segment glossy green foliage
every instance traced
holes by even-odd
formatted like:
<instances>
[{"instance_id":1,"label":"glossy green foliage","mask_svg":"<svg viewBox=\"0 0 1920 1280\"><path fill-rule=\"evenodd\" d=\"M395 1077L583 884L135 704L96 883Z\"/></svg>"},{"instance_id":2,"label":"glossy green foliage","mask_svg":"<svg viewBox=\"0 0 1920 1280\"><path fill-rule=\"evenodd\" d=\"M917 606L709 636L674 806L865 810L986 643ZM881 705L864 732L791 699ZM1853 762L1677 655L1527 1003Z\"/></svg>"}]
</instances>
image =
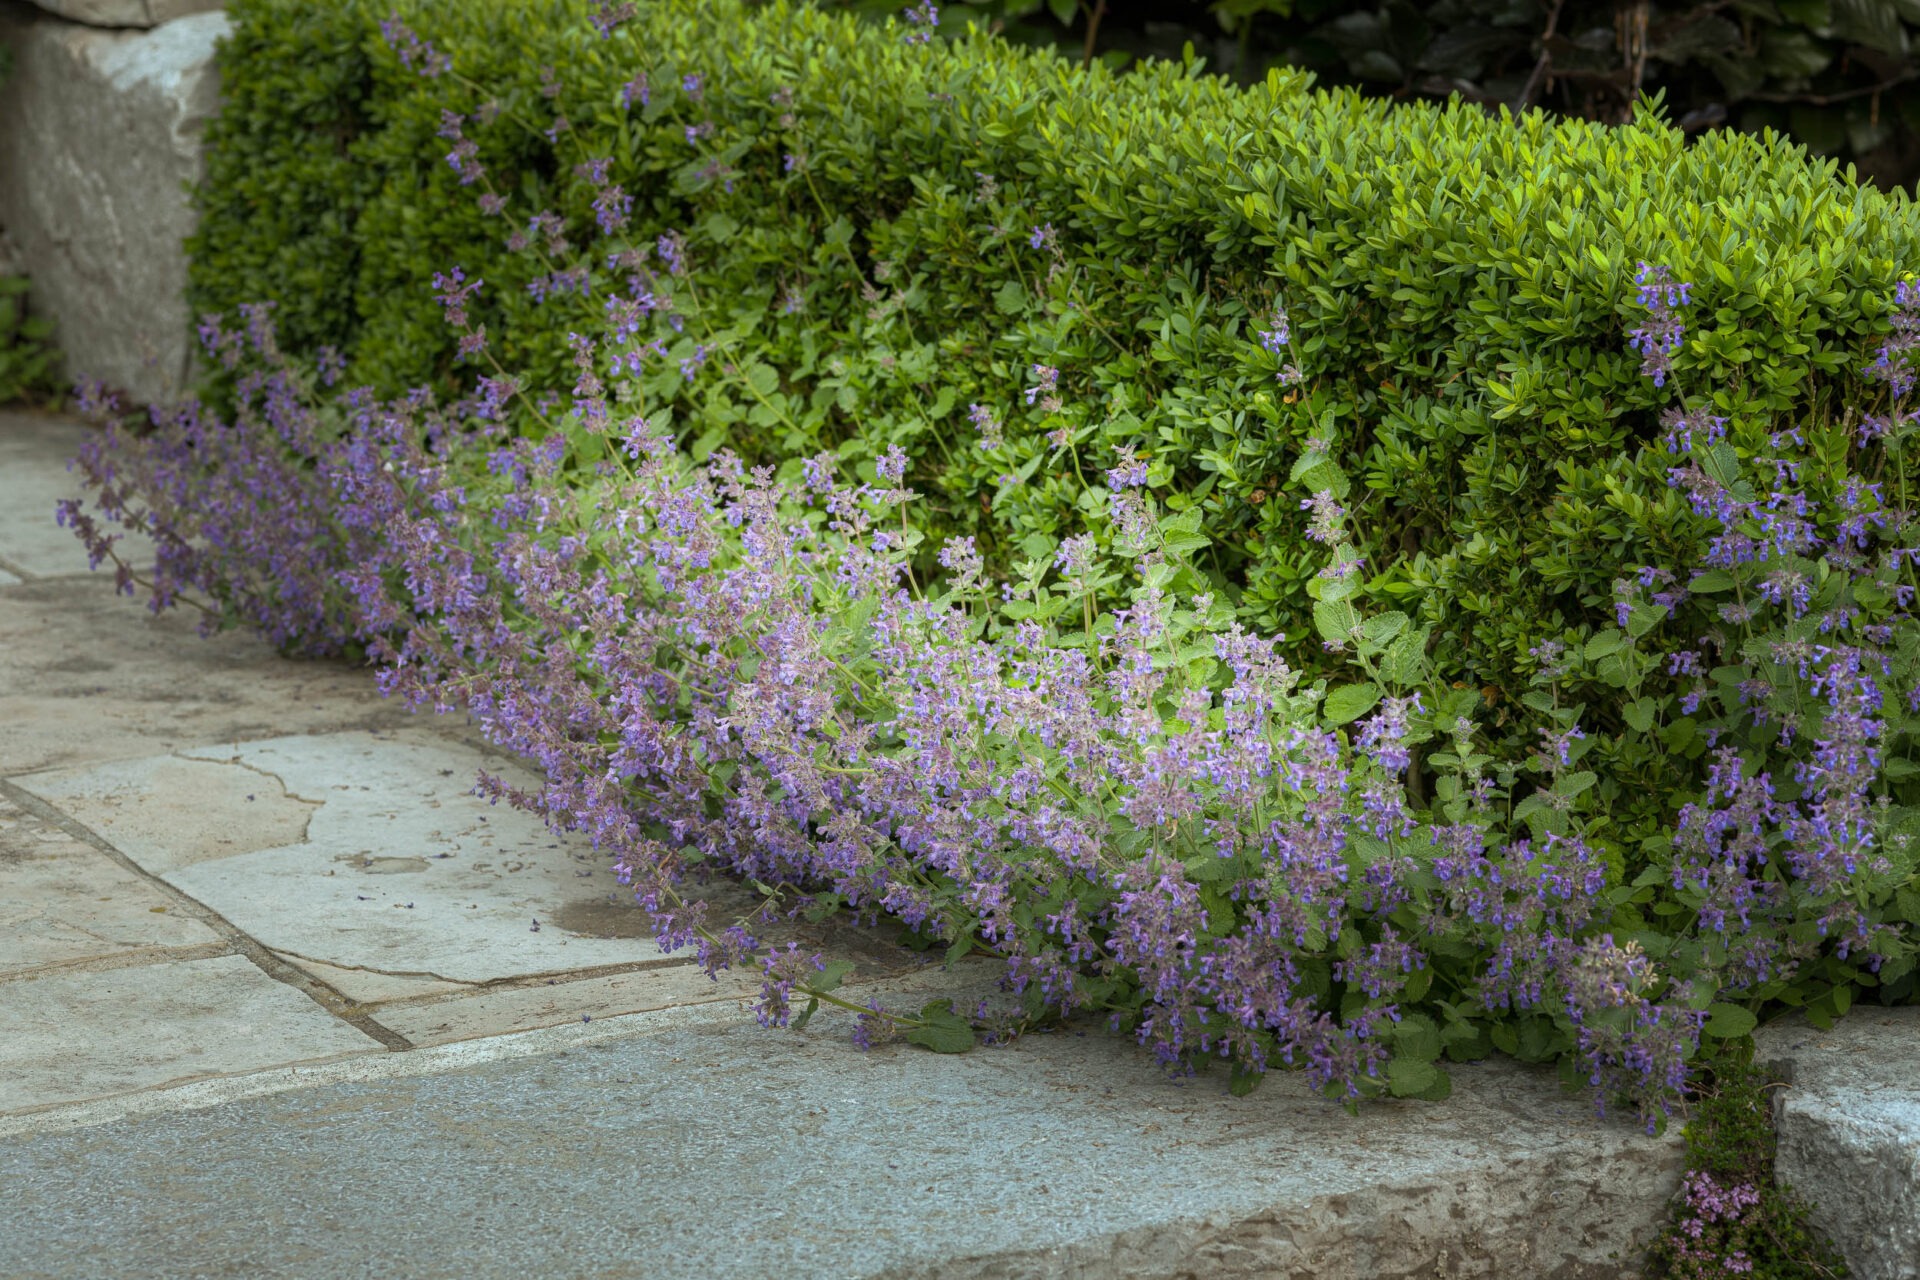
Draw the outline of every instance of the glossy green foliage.
<instances>
[{"instance_id":1,"label":"glossy green foliage","mask_svg":"<svg viewBox=\"0 0 1920 1280\"><path fill-rule=\"evenodd\" d=\"M24 278L0 275L0 405L23 400L40 400L52 395L57 388L59 373L58 355L52 343L52 326L45 318L32 315L27 308L29 281Z\"/></svg>"},{"instance_id":2,"label":"glossy green foliage","mask_svg":"<svg viewBox=\"0 0 1920 1280\"><path fill-rule=\"evenodd\" d=\"M1152 489L1170 509L1195 511L1206 571L1251 626L1299 638L1296 663L1326 673L1305 588L1326 558L1303 534L1313 474L1295 467L1310 435L1328 439L1368 575L1354 599L1412 616L1443 679L1481 694L1495 740L1530 744L1544 714L1522 703L1542 639L1580 645L1610 624L1614 579L1638 566L1695 564L1698 526L1667 482L1656 417L1667 402L1626 349L1636 260L1663 262L1696 287L1688 342L1675 361L1676 382L1713 391L1735 429L1868 407L1867 363L1898 271L1920 261L1920 225L1908 200L1855 186L1779 137L1711 134L1694 141L1648 117L1622 128L1311 91L1295 72L1239 89L1190 65L1151 62L1121 75L983 36L914 45L902 32L799 6L659 0L606 41L588 25L586 0L401 7L408 23L453 61L443 76L410 72L380 35L386 4L238 0L194 254L194 298L207 311L270 297L289 346L340 345L356 377L387 389L466 381L430 281L456 265L487 283L471 307L506 367L530 372L562 412L575 375L566 335L601 331L605 290L627 288L608 255L683 233L692 272L673 294L684 329L654 318L665 354L639 377L696 457L723 445L765 463L830 449L857 469L896 444L907 450L929 540L970 533L1000 566L1083 525L1106 535L1105 471L1127 447L1149 459ZM499 115L466 128L507 211L490 218L444 160L443 110L470 117L492 102ZM630 227L614 237L595 230L593 187L574 167L600 157L635 202ZM592 265L596 296L533 301L526 287L561 261ZM1603 733L1623 725L1623 688L1599 675L1571 692ZM1283 301L1305 382L1291 387L1257 337ZM565 250L512 252L506 237L546 209L565 218ZM1004 424L1005 447L982 449L970 404ZM1059 369L1058 396L1028 396L1035 364ZM1607 776L1595 794L1608 806L1646 795ZM623 106L621 88L645 73L649 102Z\"/></svg>"}]
</instances>

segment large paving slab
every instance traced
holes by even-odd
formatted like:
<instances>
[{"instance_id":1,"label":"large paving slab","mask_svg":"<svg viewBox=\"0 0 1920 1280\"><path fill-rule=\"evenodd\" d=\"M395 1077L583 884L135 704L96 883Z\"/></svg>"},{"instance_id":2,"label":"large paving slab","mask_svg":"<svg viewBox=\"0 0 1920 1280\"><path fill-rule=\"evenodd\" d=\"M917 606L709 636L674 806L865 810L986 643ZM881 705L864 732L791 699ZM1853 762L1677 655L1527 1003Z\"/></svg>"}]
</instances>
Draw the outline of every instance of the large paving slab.
<instances>
[{"instance_id":1,"label":"large paving slab","mask_svg":"<svg viewBox=\"0 0 1920 1280\"><path fill-rule=\"evenodd\" d=\"M220 936L203 923L174 910L169 897L98 850L0 796L0 980L33 970L98 961L123 962L145 956L159 957L173 950L221 945Z\"/></svg>"},{"instance_id":2,"label":"large paving slab","mask_svg":"<svg viewBox=\"0 0 1920 1280\"><path fill-rule=\"evenodd\" d=\"M1763 1029L1757 1036L1758 1060L1786 1084L1775 1094L1774 1115L1777 1134L1777 1177L1815 1202L1814 1221L1834 1239L1856 1280L1913 1280L1920 1275L1920 1008L1885 1009L1859 1005L1829 1032L1819 1032L1798 1019Z\"/></svg>"},{"instance_id":3,"label":"large paving slab","mask_svg":"<svg viewBox=\"0 0 1920 1280\"><path fill-rule=\"evenodd\" d=\"M349 1054L386 1051L383 1045L327 1012L299 991L269 977L242 956L227 956L91 971L62 971L0 983L7 1035L0 1037L0 1114L298 1062L326 1060Z\"/></svg>"},{"instance_id":4,"label":"large paving slab","mask_svg":"<svg viewBox=\"0 0 1920 1280\"><path fill-rule=\"evenodd\" d=\"M72 532L59 526L55 517L56 505L61 499L83 497L81 480L68 466L93 428L63 416L0 409L0 565L13 579L64 576L88 573L88 558L84 546ZM152 563L153 547L144 537L128 535L115 548L130 564L142 569Z\"/></svg>"},{"instance_id":5,"label":"large paving slab","mask_svg":"<svg viewBox=\"0 0 1920 1280\"><path fill-rule=\"evenodd\" d=\"M435 723L443 732L463 732L459 717L418 717L374 693L368 673L344 662L290 662L253 637L233 631L202 641L191 614L181 610L154 617L125 597L115 596L110 577L101 575L0 587L0 778L98 762L134 758L217 742L237 742L286 734ZM0 473L0 510L8 504L4 473Z\"/></svg>"},{"instance_id":6,"label":"large paving slab","mask_svg":"<svg viewBox=\"0 0 1920 1280\"><path fill-rule=\"evenodd\" d=\"M480 753L419 730L386 735L361 732L279 738L35 775L17 784L92 828L141 867L199 901L263 945L294 961L439 983L481 983L663 959L649 936L601 936L567 929L563 922L604 900L613 883L604 859L583 840L563 840L532 815L467 794L482 766L532 782Z\"/></svg>"},{"instance_id":7,"label":"large paving slab","mask_svg":"<svg viewBox=\"0 0 1920 1280\"><path fill-rule=\"evenodd\" d=\"M954 1059L893 1047L862 1056L845 1042L845 1021L824 1016L804 1033L761 1031L730 1009L682 1009L630 1020L658 1030L430 1075L355 1081L232 1101L215 1109L0 1139L0 1273L18 1276L480 1277L539 1276L1289 1277L1335 1280L1478 1275L1580 1279L1629 1276L1679 1180L1681 1141L1597 1123L1586 1100L1564 1094L1546 1073L1499 1062L1463 1067L1448 1102L1373 1105L1354 1118L1285 1075L1236 1100L1218 1075L1174 1084L1133 1044L1099 1035L1040 1037Z\"/></svg>"}]
</instances>

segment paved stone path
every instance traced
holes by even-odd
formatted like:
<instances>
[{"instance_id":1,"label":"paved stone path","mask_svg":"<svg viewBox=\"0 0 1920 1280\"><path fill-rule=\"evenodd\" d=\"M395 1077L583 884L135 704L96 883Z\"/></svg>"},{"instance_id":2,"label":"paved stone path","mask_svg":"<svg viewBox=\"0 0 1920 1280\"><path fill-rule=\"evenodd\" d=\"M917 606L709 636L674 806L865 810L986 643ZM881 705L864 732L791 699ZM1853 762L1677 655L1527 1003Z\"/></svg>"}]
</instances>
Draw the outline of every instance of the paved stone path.
<instances>
[{"instance_id":1,"label":"paved stone path","mask_svg":"<svg viewBox=\"0 0 1920 1280\"><path fill-rule=\"evenodd\" d=\"M0 410L0 1273L9 1277L336 1276L1171 1276L1628 1275L1678 1180L1680 1143L1602 1124L1543 1073L1495 1062L1462 1069L1447 1104L1386 1103L1353 1118L1281 1075L1245 1100L1227 1097L1218 1077L1171 1083L1135 1045L1101 1034L1050 1036L952 1059L899 1048L858 1054L840 1017L822 1015L803 1033L761 1031L746 1013L751 983L707 980L685 958L665 955L593 851L468 792L477 767L513 774L458 718L417 718L378 698L364 670L282 659L246 636L199 639L186 616L153 617L121 597L49 517L84 427ZM830 925L795 936L857 962L856 988L915 1004L931 994L985 990L987 967L927 968L880 933Z\"/></svg>"}]
</instances>

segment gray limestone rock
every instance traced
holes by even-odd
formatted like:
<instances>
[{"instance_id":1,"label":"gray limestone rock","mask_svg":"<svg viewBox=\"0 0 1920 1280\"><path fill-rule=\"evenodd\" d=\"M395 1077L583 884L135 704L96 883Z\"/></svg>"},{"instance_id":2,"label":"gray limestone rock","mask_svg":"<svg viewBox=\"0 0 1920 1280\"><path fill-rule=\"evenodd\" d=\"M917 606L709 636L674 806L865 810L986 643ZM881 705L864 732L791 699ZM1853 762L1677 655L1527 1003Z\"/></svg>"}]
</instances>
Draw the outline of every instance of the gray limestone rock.
<instances>
[{"instance_id":1,"label":"gray limestone rock","mask_svg":"<svg viewBox=\"0 0 1920 1280\"><path fill-rule=\"evenodd\" d=\"M1857 1280L1915 1280L1920 1277L1920 1008L1860 1007L1825 1034L1800 1021L1771 1026L1758 1033L1756 1061L1786 1085L1775 1096L1774 1111L1778 1140L1777 1176L1815 1204L1814 1222L1832 1236Z\"/></svg>"},{"instance_id":2,"label":"gray limestone rock","mask_svg":"<svg viewBox=\"0 0 1920 1280\"><path fill-rule=\"evenodd\" d=\"M42 9L60 18L97 27L151 28L178 18L220 9L225 0L32 0Z\"/></svg>"},{"instance_id":3,"label":"gray limestone rock","mask_svg":"<svg viewBox=\"0 0 1920 1280\"><path fill-rule=\"evenodd\" d=\"M201 135L219 100L214 48L229 26L220 12L183 17L148 30L103 30L8 6L0 8L0 41L14 53L15 73L0 89L0 216L34 285L37 309L53 320L70 375L101 379L143 402L167 401L185 388L190 362L190 322L185 298L187 262L182 245L194 222L186 188L200 171Z\"/></svg>"}]
</instances>

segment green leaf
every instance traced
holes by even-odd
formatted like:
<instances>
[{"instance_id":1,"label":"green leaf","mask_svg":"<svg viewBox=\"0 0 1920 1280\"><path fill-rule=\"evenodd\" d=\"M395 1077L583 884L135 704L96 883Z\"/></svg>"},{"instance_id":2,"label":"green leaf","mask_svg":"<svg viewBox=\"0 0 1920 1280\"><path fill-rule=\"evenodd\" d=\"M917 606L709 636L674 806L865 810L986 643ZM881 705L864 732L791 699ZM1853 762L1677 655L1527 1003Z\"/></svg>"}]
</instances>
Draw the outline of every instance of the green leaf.
<instances>
[{"instance_id":1,"label":"green leaf","mask_svg":"<svg viewBox=\"0 0 1920 1280\"><path fill-rule=\"evenodd\" d=\"M1420 678L1432 627L1426 626L1399 636L1391 645L1381 661L1380 669L1382 677L1391 683L1404 687L1416 683Z\"/></svg>"},{"instance_id":2,"label":"green leaf","mask_svg":"<svg viewBox=\"0 0 1920 1280\"><path fill-rule=\"evenodd\" d=\"M1405 1014L1394 1029L1395 1055L1413 1060L1432 1062L1440 1057L1443 1047L1442 1037L1433 1019L1423 1014Z\"/></svg>"},{"instance_id":3,"label":"green leaf","mask_svg":"<svg viewBox=\"0 0 1920 1280\"><path fill-rule=\"evenodd\" d=\"M1627 724L1637 732L1645 733L1650 730L1654 722L1656 704L1650 699L1642 698L1624 707L1622 714Z\"/></svg>"},{"instance_id":4,"label":"green leaf","mask_svg":"<svg viewBox=\"0 0 1920 1280\"><path fill-rule=\"evenodd\" d=\"M1704 1034L1715 1038L1728 1039L1741 1037L1751 1034L1758 1022L1757 1016L1742 1006L1724 1003L1712 1003L1708 1008L1709 1016L1703 1028Z\"/></svg>"},{"instance_id":5,"label":"green leaf","mask_svg":"<svg viewBox=\"0 0 1920 1280\"><path fill-rule=\"evenodd\" d=\"M745 375L747 384L754 392L763 397L769 396L779 389L780 377L776 370L764 363L755 363L748 367Z\"/></svg>"},{"instance_id":6,"label":"green leaf","mask_svg":"<svg viewBox=\"0 0 1920 1280\"><path fill-rule=\"evenodd\" d=\"M1315 604L1313 612L1316 626L1322 639L1329 642L1350 643L1352 630L1359 625L1359 616L1352 606L1344 602L1320 601Z\"/></svg>"},{"instance_id":7,"label":"green leaf","mask_svg":"<svg viewBox=\"0 0 1920 1280\"><path fill-rule=\"evenodd\" d=\"M1385 646L1403 631L1410 621L1406 613L1391 611L1367 619L1362 624L1362 634L1365 640L1377 646Z\"/></svg>"},{"instance_id":8,"label":"green leaf","mask_svg":"<svg viewBox=\"0 0 1920 1280\"><path fill-rule=\"evenodd\" d=\"M919 1015L920 1023L907 1031L904 1037L908 1042L938 1053L950 1054L970 1051L975 1045L975 1037L971 1026L966 1019L955 1013L950 1000L936 1000L923 1007Z\"/></svg>"},{"instance_id":9,"label":"green leaf","mask_svg":"<svg viewBox=\"0 0 1920 1280\"><path fill-rule=\"evenodd\" d=\"M1695 594L1711 594L1734 589L1736 582L1732 575L1724 569L1711 569L1696 575L1689 583L1689 589Z\"/></svg>"},{"instance_id":10,"label":"green leaf","mask_svg":"<svg viewBox=\"0 0 1920 1280\"><path fill-rule=\"evenodd\" d=\"M1584 654L1588 661L1594 661L1614 653L1625 647L1627 642L1625 637L1620 631L1610 628L1595 634L1585 645Z\"/></svg>"},{"instance_id":11,"label":"green leaf","mask_svg":"<svg viewBox=\"0 0 1920 1280\"><path fill-rule=\"evenodd\" d=\"M1332 691L1327 695L1323 707L1323 717L1329 725L1340 725L1348 723L1367 713L1381 700L1382 692L1379 687L1370 682L1357 685L1349 685Z\"/></svg>"},{"instance_id":12,"label":"green leaf","mask_svg":"<svg viewBox=\"0 0 1920 1280\"><path fill-rule=\"evenodd\" d=\"M790 1025L792 1030L799 1030L804 1028L816 1012L819 1006L818 998L810 998L802 1012L792 1020Z\"/></svg>"},{"instance_id":13,"label":"green leaf","mask_svg":"<svg viewBox=\"0 0 1920 1280\"><path fill-rule=\"evenodd\" d=\"M806 981L806 988L822 993L828 993L836 990L855 969L855 963L850 960L840 959L828 963L823 970Z\"/></svg>"},{"instance_id":14,"label":"green leaf","mask_svg":"<svg viewBox=\"0 0 1920 1280\"><path fill-rule=\"evenodd\" d=\"M1430 1061L1406 1057L1396 1057L1388 1063L1388 1080L1391 1094L1396 1097L1424 1097L1433 1091L1446 1077L1445 1072Z\"/></svg>"},{"instance_id":15,"label":"green leaf","mask_svg":"<svg viewBox=\"0 0 1920 1280\"><path fill-rule=\"evenodd\" d=\"M1668 616L1670 610L1665 606L1643 606L1635 609L1629 617L1627 631L1633 637L1638 639L1651 631Z\"/></svg>"},{"instance_id":16,"label":"green leaf","mask_svg":"<svg viewBox=\"0 0 1920 1280\"><path fill-rule=\"evenodd\" d=\"M1307 452L1295 461L1289 473L1289 483L1299 483L1316 471L1319 467L1329 465L1331 461L1328 455L1318 452Z\"/></svg>"},{"instance_id":17,"label":"green leaf","mask_svg":"<svg viewBox=\"0 0 1920 1280\"><path fill-rule=\"evenodd\" d=\"M1264 1073L1252 1069L1236 1061L1230 1069L1229 1080L1229 1091L1231 1096L1240 1097L1246 1096L1253 1092L1263 1078Z\"/></svg>"}]
</instances>

